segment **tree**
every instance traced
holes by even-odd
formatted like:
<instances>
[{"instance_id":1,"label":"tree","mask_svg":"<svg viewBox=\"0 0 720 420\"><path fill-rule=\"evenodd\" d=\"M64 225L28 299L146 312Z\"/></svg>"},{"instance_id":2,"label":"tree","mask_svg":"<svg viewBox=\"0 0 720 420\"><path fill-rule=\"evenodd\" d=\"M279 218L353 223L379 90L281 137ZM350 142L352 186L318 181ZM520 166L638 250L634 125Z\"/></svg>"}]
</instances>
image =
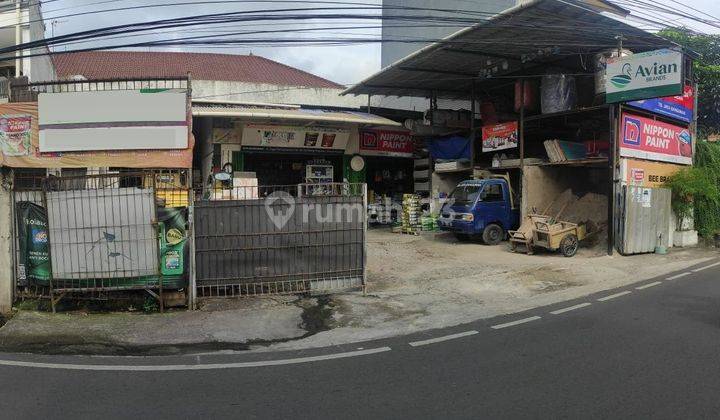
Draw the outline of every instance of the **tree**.
<instances>
[{"instance_id":1,"label":"tree","mask_svg":"<svg viewBox=\"0 0 720 420\"><path fill-rule=\"evenodd\" d=\"M698 93L698 130L701 135L714 134L720 133L720 35L701 34L686 28L670 28L660 31L659 35L698 53L700 57L694 61L694 73L698 86Z\"/></svg>"}]
</instances>

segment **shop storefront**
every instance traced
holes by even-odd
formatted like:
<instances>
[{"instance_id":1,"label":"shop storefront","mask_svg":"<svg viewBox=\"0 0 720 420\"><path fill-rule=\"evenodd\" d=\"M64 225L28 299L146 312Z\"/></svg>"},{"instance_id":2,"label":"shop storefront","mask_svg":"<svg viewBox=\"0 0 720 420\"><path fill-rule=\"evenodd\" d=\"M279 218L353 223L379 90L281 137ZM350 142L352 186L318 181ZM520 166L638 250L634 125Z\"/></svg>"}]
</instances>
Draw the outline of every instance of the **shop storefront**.
<instances>
[{"instance_id":1,"label":"shop storefront","mask_svg":"<svg viewBox=\"0 0 720 420\"><path fill-rule=\"evenodd\" d=\"M200 140L201 146L196 148L195 163L196 181L212 188L217 188L219 184L230 185L229 180L218 183L218 174L233 174L229 178L253 176L257 186L291 186L301 184L332 183L365 183L369 163L360 147L360 132L371 127L400 125L387 119L369 114L334 111L309 110L292 107L277 109L259 109L240 105L225 104L222 108L217 104L194 104L194 114L198 120L198 138L206 137L207 141Z\"/></svg>"}]
</instances>

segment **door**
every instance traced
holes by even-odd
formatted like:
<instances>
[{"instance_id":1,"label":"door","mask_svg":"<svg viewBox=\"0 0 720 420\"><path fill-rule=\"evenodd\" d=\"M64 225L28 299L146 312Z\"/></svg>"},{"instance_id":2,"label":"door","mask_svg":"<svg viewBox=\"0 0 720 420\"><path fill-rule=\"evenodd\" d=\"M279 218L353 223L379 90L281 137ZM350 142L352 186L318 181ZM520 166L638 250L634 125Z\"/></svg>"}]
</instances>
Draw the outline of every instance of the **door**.
<instances>
[{"instance_id":1,"label":"door","mask_svg":"<svg viewBox=\"0 0 720 420\"><path fill-rule=\"evenodd\" d=\"M672 215L671 208L671 190L664 188L647 188L635 186L624 186L623 191L623 205L620 223L619 251L624 255L654 252L657 246L670 246L669 241L671 219Z\"/></svg>"},{"instance_id":2,"label":"door","mask_svg":"<svg viewBox=\"0 0 720 420\"><path fill-rule=\"evenodd\" d=\"M502 224L503 229L508 229L508 215L509 213L507 192L502 183L487 183L481 193L479 205L482 212L481 216L485 224L497 222Z\"/></svg>"}]
</instances>

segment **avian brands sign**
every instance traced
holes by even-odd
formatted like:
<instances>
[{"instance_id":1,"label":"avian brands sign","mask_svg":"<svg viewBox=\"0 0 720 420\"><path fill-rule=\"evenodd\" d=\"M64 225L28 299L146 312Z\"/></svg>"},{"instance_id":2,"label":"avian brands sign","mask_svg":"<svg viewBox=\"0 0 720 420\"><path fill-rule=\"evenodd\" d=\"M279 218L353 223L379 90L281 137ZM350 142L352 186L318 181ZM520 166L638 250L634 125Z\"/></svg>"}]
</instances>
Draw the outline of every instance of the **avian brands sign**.
<instances>
[{"instance_id":1,"label":"avian brands sign","mask_svg":"<svg viewBox=\"0 0 720 420\"><path fill-rule=\"evenodd\" d=\"M689 165L692 164L693 147L691 133L687 128L635 115L624 113L622 117L622 135L620 147L621 156Z\"/></svg>"},{"instance_id":2,"label":"avian brands sign","mask_svg":"<svg viewBox=\"0 0 720 420\"><path fill-rule=\"evenodd\" d=\"M662 49L621 57L609 58L607 62L606 93L606 102L611 103L651 98L679 95L683 95L682 72L683 57L681 52L669 49Z\"/></svg>"},{"instance_id":3,"label":"avian brands sign","mask_svg":"<svg viewBox=\"0 0 720 420\"><path fill-rule=\"evenodd\" d=\"M406 157L412 157L414 150L414 142L410 133L406 131L384 130L362 130L360 133L360 143L359 148L361 154L366 155Z\"/></svg>"}]
</instances>

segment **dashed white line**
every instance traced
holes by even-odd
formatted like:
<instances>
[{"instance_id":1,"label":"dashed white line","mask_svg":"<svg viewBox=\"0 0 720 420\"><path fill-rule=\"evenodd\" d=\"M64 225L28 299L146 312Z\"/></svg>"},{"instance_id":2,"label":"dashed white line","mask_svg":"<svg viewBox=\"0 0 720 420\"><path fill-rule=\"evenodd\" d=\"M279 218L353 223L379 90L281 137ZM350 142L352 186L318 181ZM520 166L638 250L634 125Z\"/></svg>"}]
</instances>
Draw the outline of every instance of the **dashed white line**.
<instances>
[{"instance_id":1,"label":"dashed white line","mask_svg":"<svg viewBox=\"0 0 720 420\"><path fill-rule=\"evenodd\" d=\"M574 310L589 306L592 304L588 302L584 302L586 303L583 303L568 307L549 312L549 313L556 315L560 314Z\"/></svg>"},{"instance_id":2,"label":"dashed white line","mask_svg":"<svg viewBox=\"0 0 720 420\"><path fill-rule=\"evenodd\" d=\"M492 329L500 329L518 325L540 319L542 318L539 316L533 316L531 317L525 318L507 323L499 324L491 326Z\"/></svg>"},{"instance_id":3,"label":"dashed white line","mask_svg":"<svg viewBox=\"0 0 720 420\"><path fill-rule=\"evenodd\" d=\"M639 286L634 289L641 290L643 290L652 287L662 284L662 282L660 281L657 281L640 286Z\"/></svg>"},{"instance_id":4,"label":"dashed white line","mask_svg":"<svg viewBox=\"0 0 720 420\"><path fill-rule=\"evenodd\" d=\"M297 358L262 361L209 364L187 365L106 365L80 364L62 364L7 360L0 360L0 366L24 367L35 368L94 371L175 371L208 370L273 366L297 364L367 355L390 351L391 347L380 347L371 349Z\"/></svg>"},{"instance_id":5,"label":"dashed white line","mask_svg":"<svg viewBox=\"0 0 720 420\"><path fill-rule=\"evenodd\" d=\"M610 295L597 299L597 301L606 301L612 299L629 294L632 292L630 291L625 291L621 292Z\"/></svg>"},{"instance_id":6,"label":"dashed white line","mask_svg":"<svg viewBox=\"0 0 720 420\"><path fill-rule=\"evenodd\" d=\"M411 342L407 343L411 346L416 347L436 343L450 340L478 334L479 331L473 330L463 332L429 339Z\"/></svg>"},{"instance_id":7,"label":"dashed white line","mask_svg":"<svg viewBox=\"0 0 720 420\"><path fill-rule=\"evenodd\" d=\"M717 262L706 266L691 270L693 272L699 272L716 266L720 265L720 262Z\"/></svg>"},{"instance_id":8,"label":"dashed white line","mask_svg":"<svg viewBox=\"0 0 720 420\"><path fill-rule=\"evenodd\" d=\"M669 277L667 277L666 280L673 280L687 276L693 274L690 272L685 272Z\"/></svg>"}]
</instances>

